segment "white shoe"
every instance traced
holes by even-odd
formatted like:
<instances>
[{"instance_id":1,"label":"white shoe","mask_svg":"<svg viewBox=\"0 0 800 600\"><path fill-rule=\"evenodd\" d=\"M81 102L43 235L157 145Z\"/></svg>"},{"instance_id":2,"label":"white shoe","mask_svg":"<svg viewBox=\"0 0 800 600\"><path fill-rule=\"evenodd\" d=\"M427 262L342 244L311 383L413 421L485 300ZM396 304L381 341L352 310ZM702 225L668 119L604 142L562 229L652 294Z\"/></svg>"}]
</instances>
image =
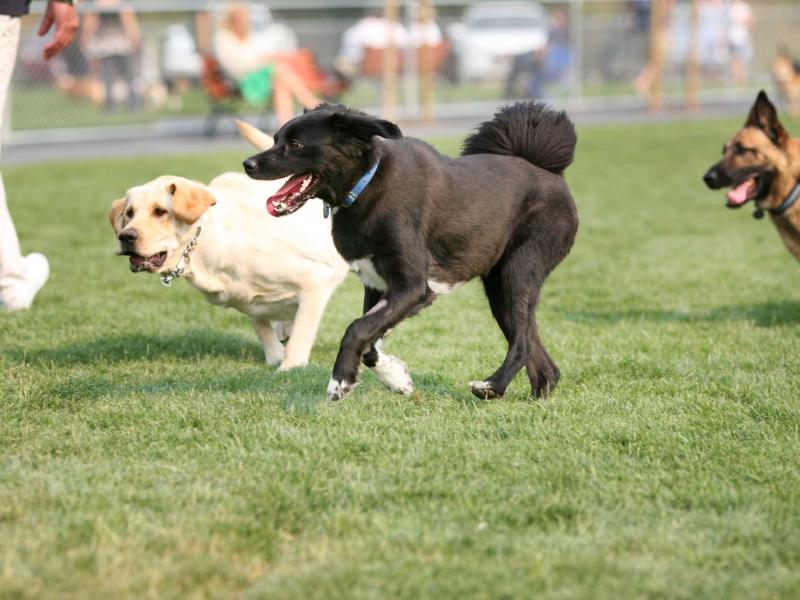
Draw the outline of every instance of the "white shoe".
<instances>
[{"instance_id":1,"label":"white shoe","mask_svg":"<svg viewBox=\"0 0 800 600\"><path fill-rule=\"evenodd\" d=\"M11 311L22 310L30 308L36 295L49 278L49 263L46 257L40 253L31 253L23 257L23 277L12 284L0 289L0 311Z\"/></svg>"}]
</instances>

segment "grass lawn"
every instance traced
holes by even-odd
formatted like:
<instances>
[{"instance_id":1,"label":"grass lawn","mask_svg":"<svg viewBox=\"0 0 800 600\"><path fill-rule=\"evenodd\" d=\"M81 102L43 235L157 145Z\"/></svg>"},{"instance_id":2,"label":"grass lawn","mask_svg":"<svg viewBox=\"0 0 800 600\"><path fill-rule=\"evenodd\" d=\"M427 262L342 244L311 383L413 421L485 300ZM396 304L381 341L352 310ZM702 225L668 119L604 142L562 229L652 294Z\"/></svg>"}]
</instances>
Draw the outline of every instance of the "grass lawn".
<instances>
[{"instance_id":1,"label":"grass lawn","mask_svg":"<svg viewBox=\"0 0 800 600\"><path fill-rule=\"evenodd\" d=\"M574 251L546 284L539 313L541 336L563 373L560 387L548 400L532 401L523 372L500 401L477 402L466 382L491 374L503 358L503 342L478 285L464 287L393 331L386 348L409 362L418 390L411 399L386 392L370 373L346 401L328 405L323 396L340 336L360 309L360 287L352 277L332 299L308 368L280 374L262 364L261 349L244 316L209 305L183 280L167 291L154 276L129 274L106 219L109 204L128 187L167 172L207 180L225 169L236 169L249 150L219 155L108 160L7 169L3 172L24 247L49 254L53 276L31 312L0 316L0 598L271 598L790 598L800 597L800 270L767 221L754 222L748 210L726 211L721 194L706 191L699 179L739 121L581 129L576 164L567 171L582 223ZM459 139L437 140L443 152L455 153Z\"/></svg>"}]
</instances>

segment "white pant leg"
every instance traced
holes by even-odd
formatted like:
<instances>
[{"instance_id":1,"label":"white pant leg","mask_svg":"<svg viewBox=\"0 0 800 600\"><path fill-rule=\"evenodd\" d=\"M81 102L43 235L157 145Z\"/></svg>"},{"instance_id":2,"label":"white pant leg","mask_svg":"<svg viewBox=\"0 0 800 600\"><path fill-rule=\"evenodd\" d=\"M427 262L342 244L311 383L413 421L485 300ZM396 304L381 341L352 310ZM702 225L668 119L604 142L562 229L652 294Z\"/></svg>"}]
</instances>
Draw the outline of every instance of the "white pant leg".
<instances>
[{"instance_id":1,"label":"white pant leg","mask_svg":"<svg viewBox=\"0 0 800 600\"><path fill-rule=\"evenodd\" d=\"M23 279L23 263L19 243L13 222L7 206L5 188L0 174L0 295L4 288L21 283ZM2 121L11 77L15 63L20 31L20 19L0 14L0 132L2 132Z\"/></svg>"}]
</instances>

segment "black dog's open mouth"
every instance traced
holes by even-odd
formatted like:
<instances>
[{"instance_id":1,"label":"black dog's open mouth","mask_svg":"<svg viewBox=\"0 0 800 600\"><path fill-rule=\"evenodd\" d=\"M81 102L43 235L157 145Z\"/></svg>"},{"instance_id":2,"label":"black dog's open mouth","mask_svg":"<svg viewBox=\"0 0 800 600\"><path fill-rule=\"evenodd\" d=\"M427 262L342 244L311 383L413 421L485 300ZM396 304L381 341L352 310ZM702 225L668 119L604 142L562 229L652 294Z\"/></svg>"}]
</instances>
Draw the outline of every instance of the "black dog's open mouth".
<instances>
[{"instance_id":1,"label":"black dog's open mouth","mask_svg":"<svg viewBox=\"0 0 800 600\"><path fill-rule=\"evenodd\" d=\"M122 253L129 256L130 271L134 272L146 271L155 272L162 267L167 257L167 251L162 251L162 252L146 257L140 255L132 252L128 252Z\"/></svg>"},{"instance_id":2,"label":"black dog's open mouth","mask_svg":"<svg viewBox=\"0 0 800 600\"><path fill-rule=\"evenodd\" d=\"M268 213L275 217L285 216L293 213L303 206L306 201L314 195L314 190L320 179L318 175L312 174L301 174L290 177L278 191L267 199L266 206Z\"/></svg>"},{"instance_id":3,"label":"black dog's open mouth","mask_svg":"<svg viewBox=\"0 0 800 600\"><path fill-rule=\"evenodd\" d=\"M733 186L726 194L727 200L726 206L729 208L739 208L751 200L758 200L766 197L769 190L769 178L764 175L758 174L750 177L738 184Z\"/></svg>"}]
</instances>

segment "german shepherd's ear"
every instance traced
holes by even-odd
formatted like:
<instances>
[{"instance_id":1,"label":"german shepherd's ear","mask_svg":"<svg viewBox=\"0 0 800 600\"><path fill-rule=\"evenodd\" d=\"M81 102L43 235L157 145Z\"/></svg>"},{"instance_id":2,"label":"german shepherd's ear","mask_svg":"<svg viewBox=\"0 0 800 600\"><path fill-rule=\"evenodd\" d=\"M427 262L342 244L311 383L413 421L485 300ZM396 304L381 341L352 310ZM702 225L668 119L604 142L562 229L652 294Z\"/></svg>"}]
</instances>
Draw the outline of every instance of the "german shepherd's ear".
<instances>
[{"instance_id":1,"label":"german shepherd's ear","mask_svg":"<svg viewBox=\"0 0 800 600\"><path fill-rule=\"evenodd\" d=\"M121 198L113 201L108 217L112 227L117 235L122 230L122 222L123 212L125 208L126 202L124 198Z\"/></svg>"},{"instance_id":2,"label":"german shepherd's ear","mask_svg":"<svg viewBox=\"0 0 800 600\"><path fill-rule=\"evenodd\" d=\"M365 141L371 140L374 136L378 136L391 139L398 139L404 136L397 125L389 121L368 116L355 114L346 112L335 112L328 119L330 125L349 136L352 136Z\"/></svg>"},{"instance_id":3,"label":"german shepherd's ear","mask_svg":"<svg viewBox=\"0 0 800 600\"><path fill-rule=\"evenodd\" d=\"M773 143L781 147L784 147L789 138L788 132L784 129L778 118L776 109L769 99L765 92L761 89L749 115L744 127L755 127L764 131Z\"/></svg>"},{"instance_id":4,"label":"german shepherd's ear","mask_svg":"<svg viewBox=\"0 0 800 600\"><path fill-rule=\"evenodd\" d=\"M190 226L199 219L207 209L216 204L215 198L208 190L201 186L182 182L179 184L174 182L169 184L167 190L172 196L172 212L174 217Z\"/></svg>"}]
</instances>

